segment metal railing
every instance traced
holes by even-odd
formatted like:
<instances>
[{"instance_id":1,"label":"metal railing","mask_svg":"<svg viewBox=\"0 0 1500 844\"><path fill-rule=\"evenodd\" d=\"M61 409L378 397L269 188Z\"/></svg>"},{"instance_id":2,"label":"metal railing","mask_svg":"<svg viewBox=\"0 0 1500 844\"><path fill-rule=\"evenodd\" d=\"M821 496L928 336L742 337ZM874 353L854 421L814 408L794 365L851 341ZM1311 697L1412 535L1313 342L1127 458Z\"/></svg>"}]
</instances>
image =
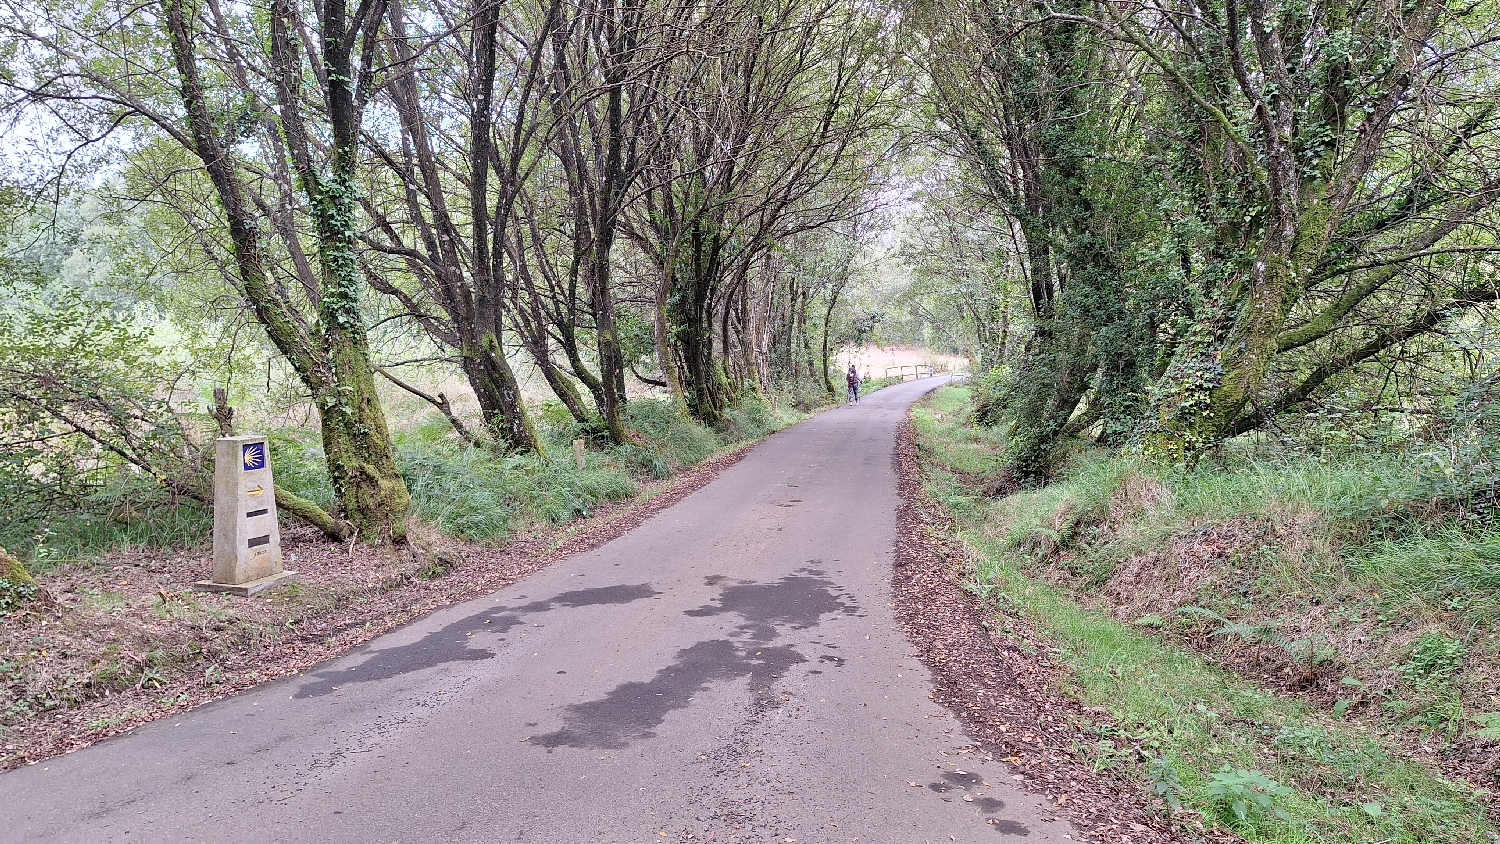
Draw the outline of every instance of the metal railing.
<instances>
[{"instance_id":1,"label":"metal railing","mask_svg":"<svg viewBox=\"0 0 1500 844\"><path fill-rule=\"evenodd\" d=\"M925 377L931 377L935 374L933 366L926 364L916 364L918 365L891 366L885 367L885 378L893 377L892 372L896 371L902 381L907 380L908 376L914 379Z\"/></svg>"}]
</instances>

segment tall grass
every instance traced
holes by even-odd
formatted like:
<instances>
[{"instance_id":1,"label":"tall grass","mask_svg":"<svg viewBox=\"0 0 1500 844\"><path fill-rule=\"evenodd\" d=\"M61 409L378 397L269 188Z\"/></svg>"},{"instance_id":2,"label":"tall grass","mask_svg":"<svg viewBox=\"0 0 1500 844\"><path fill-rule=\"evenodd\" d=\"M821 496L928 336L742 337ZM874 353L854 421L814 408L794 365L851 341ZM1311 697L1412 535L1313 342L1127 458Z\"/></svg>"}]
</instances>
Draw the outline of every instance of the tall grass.
<instances>
[{"instance_id":1,"label":"tall grass","mask_svg":"<svg viewBox=\"0 0 1500 844\"><path fill-rule=\"evenodd\" d=\"M103 550L127 551L141 549L191 546L212 533L213 515L210 508L198 502L171 496L154 485L134 479L122 479L86 498L81 509L56 514L39 530L22 532L0 530L0 545L23 558L34 574L44 574L62 563L89 557Z\"/></svg>"},{"instance_id":2,"label":"tall grass","mask_svg":"<svg viewBox=\"0 0 1500 844\"><path fill-rule=\"evenodd\" d=\"M1432 609L1461 611L1475 624L1491 627L1500 616L1500 534L1466 532L1450 528L1428 535L1383 542L1352 558L1351 568L1368 583L1377 584L1386 591L1419 600Z\"/></svg>"},{"instance_id":3,"label":"tall grass","mask_svg":"<svg viewBox=\"0 0 1500 844\"><path fill-rule=\"evenodd\" d=\"M545 455L501 455L460 443L445 420L434 415L392 433L399 467L412 495L412 514L445 534L476 541L499 541L528 524L559 524L591 514L602 504L632 497L643 479L668 477L675 471L707 460L731 445L760 438L803 417L791 403L752 394L728 409L723 423L714 430L681 415L669 401L651 398L634 399L625 408L626 425L637 437L623 445L598 443L589 427L577 424L566 414L542 409ZM35 570L43 573L61 561L85 559L123 549L190 547L207 543L212 527L212 509L196 502L173 500L152 483L126 474L86 501L78 511L57 514L40 535L11 535L0 513L0 545L20 555ZM282 429L269 434L273 469L278 485L330 509L337 504L316 432L302 429ZM588 439L585 467L574 465L572 440Z\"/></svg>"},{"instance_id":4,"label":"tall grass","mask_svg":"<svg viewBox=\"0 0 1500 844\"><path fill-rule=\"evenodd\" d=\"M664 456L672 466L693 465L709 458L721 448L723 443L712 430L678 413L669 401L650 399L633 401L627 405L625 415L628 426L644 436L653 446L652 450Z\"/></svg>"},{"instance_id":5,"label":"tall grass","mask_svg":"<svg viewBox=\"0 0 1500 844\"><path fill-rule=\"evenodd\" d=\"M1297 505L1315 509L1332 518L1364 518L1421 495L1421 460L1414 455L1397 453L1346 457L1334 460L1303 456L1279 459L1265 455L1237 458L1222 466L1205 465L1195 470L1152 470L1172 492L1175 516L1182 518L1218 519L1246 513L1263 514L1274 508Z\"/></svg>"},{"instance_id":6,"label":"tall grass","mask_svg":"<svg viewBox=\"0 0 1500 844\"><path fill-rule=\"evenodd\" d=\"M397 460L412 497L412 513L446 534L473 540L505 539L520 522L537 521L559 524L590 513L601 503L630 497L637 489L625 467L592 458L581 471L572 464L572 453L496 457L485 449L461 445L451 440L398 436Z\"/></svg>"}]
</instances>

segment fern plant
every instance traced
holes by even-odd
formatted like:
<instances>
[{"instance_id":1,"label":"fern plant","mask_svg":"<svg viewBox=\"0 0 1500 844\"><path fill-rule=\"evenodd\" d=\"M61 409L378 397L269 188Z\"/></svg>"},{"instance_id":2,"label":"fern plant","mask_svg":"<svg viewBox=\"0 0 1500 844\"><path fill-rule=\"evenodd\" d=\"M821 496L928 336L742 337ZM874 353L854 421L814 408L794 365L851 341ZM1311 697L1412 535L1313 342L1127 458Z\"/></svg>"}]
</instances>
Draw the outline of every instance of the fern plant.
<instances>
[{"instance_id":1,"label":"fern plant","mask_svg":"<svg viewBox=\"0 0 1500 844\"><path fill-rule=\"evenodd\" d=\"M1321 636L1289 637L1280 630L1285 621L1277 620L1256 623L1233 621L1205 607L1187 606L1179 609L1179 613L1207 619L1219 625L1210 635L1235 637L1253 645L1270 645L1282 651L1290 659L1304 668L1306 681L1315 679L1317 667L1334 661L1338 654Z\"/></svg>"}]
</instances>

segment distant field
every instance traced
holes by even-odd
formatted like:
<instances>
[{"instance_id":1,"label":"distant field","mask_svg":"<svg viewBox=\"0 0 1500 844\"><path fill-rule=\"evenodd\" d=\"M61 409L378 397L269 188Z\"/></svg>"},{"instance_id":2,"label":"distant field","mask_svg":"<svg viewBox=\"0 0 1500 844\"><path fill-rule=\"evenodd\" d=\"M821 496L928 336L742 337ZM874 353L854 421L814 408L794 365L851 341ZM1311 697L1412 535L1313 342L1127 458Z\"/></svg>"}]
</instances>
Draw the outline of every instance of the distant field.
<instances>
[{"instance_id":1,"label":"distant field","mask_svg":"<svg viewBox=\"0 0 1500 844\"><path fill-rule=\"evenodd\" d=\"M854 350L844 350L835 355L838 370L846 369L851 359L855 362L863 378L867 379L884 377L886 367L913 366L919 364L932 365L937 371L960 371L969 367L969 360L964 357L939 353L916 347L899 346L889 347L869 346Z\"/></svg>"}]
</instances>

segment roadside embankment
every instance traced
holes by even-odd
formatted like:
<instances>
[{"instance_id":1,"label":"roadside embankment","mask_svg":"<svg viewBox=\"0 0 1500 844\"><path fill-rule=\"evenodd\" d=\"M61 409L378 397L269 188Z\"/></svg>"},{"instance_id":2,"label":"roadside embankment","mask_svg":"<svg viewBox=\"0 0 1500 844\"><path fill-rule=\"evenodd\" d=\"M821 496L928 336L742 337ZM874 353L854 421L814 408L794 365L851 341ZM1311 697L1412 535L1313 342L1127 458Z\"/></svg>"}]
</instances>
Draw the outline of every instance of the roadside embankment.
<instances>
[{"instance_id":1,"label":"roadside embankment","mask_svg":"<svg viewBox=\"0 0 1500 844\"><path fill-rule=\"evenodd\" d=\"M1500 723L1495 685L1494 575L1500 568L1487 535L1423 512L1400 460L1248 462L1186 472L1082 450L1055 484L999 498L987 495L999 473L1004 443L999 433L967 425L968 391L945 387L912 413L929 494L953 520L952 533L969 555L965 586L988 606L996 628L1033 631L1060 669L1059 689L1098 717L1070 752L1096 769L1124 773L1189 837L1221 830L1265 842L1468 842L1496 840L1489 816Z\"/></svg>"}]
</instances>

